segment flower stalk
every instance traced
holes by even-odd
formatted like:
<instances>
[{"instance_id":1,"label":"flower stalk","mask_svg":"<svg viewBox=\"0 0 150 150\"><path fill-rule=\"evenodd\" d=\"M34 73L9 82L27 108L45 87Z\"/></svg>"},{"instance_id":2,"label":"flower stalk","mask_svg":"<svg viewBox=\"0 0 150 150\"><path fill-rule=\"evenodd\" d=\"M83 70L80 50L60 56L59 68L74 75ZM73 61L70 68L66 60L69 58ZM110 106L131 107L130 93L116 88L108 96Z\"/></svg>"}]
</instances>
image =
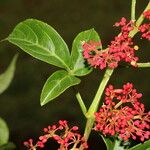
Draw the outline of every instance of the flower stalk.
<instances>
[{"instance_id":1,"label":"flower stalk","mask_svg":"<svg viewBox=\"0 0 150 150\"><path fill-rule=\"evenodd\" d=\"M138 29L140 25L141 25L145 18L144 19L143 12L144 12L150 9L150 0L148 4L138 19L135 23L134 30L131 31L129 35L130 37L134 37L134 35L138 32L140 31Z\"/></svg>"},{"instance_id":2,"label":"flower stalk","mask_svg":"<svg viewBox=\"0 0 150 150\"><path fill-rule=\"evenodd\" d=\"M87 111L87 109L85 105L79 92L77 92L76 97L80 106L81 109L84 115L86 115Z\"/></svg>"},{"instance_id":3,"label":"flower stalk","mask_svg":"<svg viewBox=\"0 0 150 150\"><path fill-rule=\"evenodd\" d=\"M87 112L86 117L87 115L87 119L84 135L85 140L88 140L90 134L95 120L94 115L94 114L97 110L103 93L106 86L114 70L115 69L106 69L106 71L102 80L97 91L92 103L90 106L88 111ZM138 32L138 28L142 23L144 19L143 13L142 13L138 19L135 23L134 29L129 33L129 37L133 38L136 34ZM131 20L135 20L135 14L136 0L132 0L131 11ZM138 63L138 67L149 67L150 65L150 63ZM147 6L143 12L149 9L150 9L150 1Z\"/></svg>"},{"instance_id":4,"label":"flower stalk","mask_svg":"<svg viewBox=\"0 0 150 150\"><path fill-rule=\"evenodd\" d=\"M137 63L137 67L142 68L150 67L150 62L146 62L148 63Z\"/></svg>"},{"instance_id":5,"label":"flower stalk","mask_svg":"<svg viewBox=\"0 0 150 150\"><path fill-rule=\"evenodd\" d=\"M94 114L97 110L101 99L101 97L106 86L114 70L112 69L108 69L110 68L106 69L104 76L100 84L95 96L91 105L86 115L88 119L87 120L86 126L84 134L84 137L87 141L88 139L93 126L95 118L94 120Z\"/></svg>"},{"instance_id":6,"label":"flower stalk","mask_svg":"<svg viewBox=\"0 0 150 150\"><path fill-rule=\"evenodd\" d=\"M135 16L136 3L136 0L132 0L131 9L131 21L135 22L136 19Z\"/></svg>"}]
</instances>

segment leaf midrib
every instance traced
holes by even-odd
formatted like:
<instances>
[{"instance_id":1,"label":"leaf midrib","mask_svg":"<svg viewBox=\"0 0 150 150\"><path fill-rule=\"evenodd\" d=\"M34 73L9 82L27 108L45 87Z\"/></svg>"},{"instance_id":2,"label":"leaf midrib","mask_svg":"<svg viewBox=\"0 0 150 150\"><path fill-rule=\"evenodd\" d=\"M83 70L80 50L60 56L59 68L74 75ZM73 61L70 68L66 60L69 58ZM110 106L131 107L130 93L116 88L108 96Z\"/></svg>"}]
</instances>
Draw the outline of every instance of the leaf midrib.
<instances>
[{"instance_id":1,"label":"leaf midrib","mask_svg":"<svg viewBox=\"0 0 150 150\"><path fill-rule=\"evenodd\" d=\"M67 75L60 80L58 82L47 95L44 99L42 103L44 104L44 103L49 96L58 85L59 84L66 78L69 77L70 79L70 75ZM53 81L54 81L54 80L53 79ZM56 79L56 81L57 81L57 80Z\"/></svg>"},{"instance_id":2,"label":"leaf midrib","mask_svg":"<svg viewBox=\"0 0 150 150\"><path fill-rule=\"evenodd\" d=\"M75 69L75 67L78 63L80 61L80 57L79 56L80 56L80 52L78 50L79 48L80 50L79 46L76 46L77 50L78 53L78 57L75 63L73 68L74 72L78 70L79 69ZM88 36L87 38L88 40L91 35L93 31L94 30L91 30L89 35ZM85 30L85 32L86 32L86 31ZM81 43L81 40L80 41ZM83 59L84 59L84 58L83 57ZM80 69L81 69L81 68L80 67Z\"/></svg>"},{"instance_id":3,"label":"leaf midrib","mask_svg":"<svg viewBox=\"0 0 150 150\"><path fill-rule=\"evenodd\" d=\"M30 45L37 46L37 47L42 49L50 54L49 56L53 56L59 60L69 71L70 69L64 61L58 56L53 52L50 52L49 49L46 48L38 44L33 43L30 41L18 38L14 38L10 37L12 38L8 37L8 39L11 43L12 41L9 40L17 40L19 43L19 41L29 43L29 46ZM23 42L23 45L28 45L28 44L24 44Z\"/></svg>"}]
</instances>

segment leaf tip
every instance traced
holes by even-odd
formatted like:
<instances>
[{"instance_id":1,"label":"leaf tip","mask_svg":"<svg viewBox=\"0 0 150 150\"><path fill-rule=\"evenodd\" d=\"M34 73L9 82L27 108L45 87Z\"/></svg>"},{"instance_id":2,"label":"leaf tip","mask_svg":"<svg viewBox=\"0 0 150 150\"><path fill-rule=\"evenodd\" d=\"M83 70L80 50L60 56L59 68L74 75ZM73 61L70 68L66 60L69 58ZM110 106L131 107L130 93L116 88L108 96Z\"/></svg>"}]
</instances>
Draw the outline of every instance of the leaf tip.
<instances>
[{"instance_id":1,"label":"leaf tip","mask_svg":"<svg viewBox=\"0 0 150 150\"><path fill-rule=\"evenodd\" d=\"M46 101L48 100L46 99L42 96L43 94L42 95L43 91L41 94L40 101L40 103L41 107L48 103L50 101Z\"/></svg>"},{"instance_id":2,"label":"leaf tip","mask_svg":"<svg viewBox=\"0 0 150 150\"><path fill-rule=\"evenodd\" d=\"M42 101L41 104L40 102L41 107L45 105Z\"/></svg>"},{"instance_id":3,"label":"leaf tip","mask_svg":"<svg viewBox=\"0 0 150 150\"><path fill-rule=\"evenodd\" d=\"M45 105L46 104L44 100L43 100L41 97L40 102L41 107Z\"/></svg>"}]
</instances>

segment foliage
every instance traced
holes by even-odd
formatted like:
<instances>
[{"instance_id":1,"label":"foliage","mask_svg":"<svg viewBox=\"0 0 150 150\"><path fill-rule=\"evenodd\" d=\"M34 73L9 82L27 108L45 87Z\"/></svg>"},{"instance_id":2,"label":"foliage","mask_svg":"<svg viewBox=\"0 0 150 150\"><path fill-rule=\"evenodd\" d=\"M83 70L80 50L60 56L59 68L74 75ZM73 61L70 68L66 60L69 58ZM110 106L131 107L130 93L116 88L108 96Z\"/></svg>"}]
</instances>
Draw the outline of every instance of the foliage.
<instances>
[{"instance_id":1,"label":"foliage","mask_svg":"<svg viewBox=\"0 0 150 150\"><path fill-rule=\"evenodd\" d=\"M4 73L0 75L0 94L1 94L7 89L11 82L13 78L15 69L15 66L18 55L15 55L12 61Z\"/></svg>"},{"instance_id":2,"label":"foliage","mask_svg":"<svg viewBox=\"0 0 150 150\"><path fill-rule=\"evenodd\" d=\"M14 76L16 62L17 60L18 54L16 54L12 60L10 64L4 73L0 75L0 94L1 94L7 89L11 82ZM7 142L9 141L9 130L7 125L5 121L1 118L0 119L0 149L3 150L11 150L15 148L15 145L12 143Z\"/></svg>"},{"instance_id":3,"label":"foliage","mask_svg":"<svg viewBox=\"0 0 150 150\"><path fill-rule=\"evenodd\" d=\"M149 23L143 24L144 19L150 20L150 1L139 18L136 21L135 10L136 0L132 0L131 9L131 17L130 21L123 17L120 21L115 23L114 27L121 27L120 32L110 43L107 48L103 49L99 34L93 29L92 29L79 33L73 42L71 54L67 45L58 33L49 25L41 21L34 19L28 19L18 24L6 40L19 47L24 51L37 59L58 67L62 69L53 73L47 80L43 88L40 101L42 106L53 100L70 87L77 85L81 81L78 77L86 75L92 72L93 68L98 68L102 70L106 69L105 73L93 100L88 110L85 105L79 92L76 93L76 96L87 122L85 127L84 138L83 136L84 141L87 141L90 135L94 125L96 123L94 129L101 132L103 139L106 144L108 150L121 150L126 149L131 150L148 149L150 146L149 140L142 144L137 145L131 148L128 147L128 145L124 147L121 143L130 143L129 139L134 139L135 141L138 136L142 142L150 137L150 112L146 112L143 104L137 101L142 97L142 93L138 94L136 89L132 89L133 85L128 83L124 85L122 89L114 89L112 85L106 86L115 69L119 67L120 62L124 62L129 63L130 67L150 67L149 63L142 63L138 64L139 59L136 55L136 50L138 50L138 46L134 42L133 38L137 33L141 33L141 37L150 40L149 28L150 24ZM59 127L53 126L49 126L45 129L46 135L39 137L39 140L34 146L32 138L24 144L30 149L43 148L49 137L53 137L60 145L60 150L68 150L70 145L69 144L72 137L76 137L69 129L66 122L60 121L61 122ZM78 143L81 136L77 136L78 142L73 143L72 149L87 149L87 146L84 146L82 142ZM98 113L97 112L101 98L105 88L106 88L105 96L106 95L105 100ZM55 131L64 129L65 125L65 133L70 133L68 134L55 135ZM131 103L132 108L130 106L124 106L125 103ZM106 138L107 135L114 138L112 141L111 138ZM118 103L113 102L114 97Z\"/></svg>"}]
</instances>

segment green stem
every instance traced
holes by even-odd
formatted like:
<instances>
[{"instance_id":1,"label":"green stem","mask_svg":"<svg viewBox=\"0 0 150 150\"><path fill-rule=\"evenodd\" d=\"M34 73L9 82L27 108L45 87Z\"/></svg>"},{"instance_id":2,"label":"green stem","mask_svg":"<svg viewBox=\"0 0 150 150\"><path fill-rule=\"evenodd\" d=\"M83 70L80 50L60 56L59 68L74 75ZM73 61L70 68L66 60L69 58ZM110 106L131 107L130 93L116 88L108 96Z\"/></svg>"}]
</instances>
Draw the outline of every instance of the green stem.
<instances>
[{"instance_id":1,"label":"green stem","mask_svg":"<svg viewBox=\"0 0 150 150\"><path fill-rule=\"evenodd\" d=\"M116 109L120 106L121 106L123 102L121 101L117 103L114 108Z\"/></svg>"},{"instance_id":2,"label":"green stem","mask_svg":"<svg viewBox=\"0 0 150 150\"><path fill-rule=\"evenodd\" d=\"M113 72L113 69L106 69L106 71L102 80L99 86L98 91L97 91L92 103L86 115L88 119L87 121L85 130L84 135L85 139L87 140L89 136L94 123L94 113L97 111L101 98L102 95L106 85L110 78Z\"/></svg>"},{"instance_id":3,"label":"green stem","mask_svg":"<svg viewBox=\"0 0 150 150\"><path fill-rule=\"evenodd\" d=\"M93 114L96 110L97 111L98 106L100 102L101 98L102 95L104 90L107 83L110 78L111 74L112 76L113 70L114 69L108 69L110 68L106 69L104 76L98 88L98 91L97 91L92 103L89 109L87 114L89 115L87 116L93 116Z\"/></svg>"},{"instance_id":4,"label":"green stem","mask_svg":"<svg viewBox=\"0 0 150 150\"><path fill-rule=\"evenodd\" d=\"M94 114L97 110L101 99L101 97L105 88L105 87L107 84L113 72L113 69L107 69L102 80L100 84L97 92L89 109L86 115L87 119L88 117L84 133L85 140L88 140L90 134L95 120L94 115ZM134 28L135 29L130 32L129 36L133 38L136 33L138 32L138 28L142 23L144 19L143 13L142 13L136 22ZM139 63L138 66L143 67L149 66L149 64L143 64ZM135 10L134 6L133 5L132 19L134 19L135 14L134 10ZM148 11L146 10L150 9L150 1L147 6L144 11ZM132 4L135 5L135 4L136 3Z\"/></svg>"},{"instance_id":5,"label":"green stem","mask_svg":"<svg viewBox=\"0 0 150 150\"><path fill-rule=\"evenodd\" d=\"M94 124L95 119L93 118L95 117L90 117L92 118L88 118L86 124L85 130L84 133L84 137L87 142L88 139Z\"/></svg>"},{"instance_id":6,"label":"green stem","mask_svg":"<svg viewBox=\"0 0 150 150\"><path fill-rule=\"evenodd\" d=\"M148 4L142 13L139 18L136 22L136 26L139 27L142 23L145 18L144 19L143 12L144 12L150 9L150 0Z\"/></svg>"},{"instance_id":7,"label":"green stem","mask_svg":"<svg viewBox=\"0 0 150 150\"><path fill-rule=\"evenodd\" d=\"M144 19L143 12L144 12L150 9L150 0L148 4L146 7L136 22L134 29L134 30L131 31L129 35L130 37L134 37L135 34L139 31L138 28L142 23Z\"/></svg>"},{"instance_id":8,"label":"green stem","mask_svg":"<svg viewBox=\"0 0 150 150\"><path fill-rule=\"evenodd\" d=\"M87 109L83 101L79 92L76 94L76 97L78 101L82 111L85 116L87 112Z\"/></svg>"},{"instance_id":9,"label":"green stem","mask_svg":"<svg viewBox=\"0 0 150 150\"><path fill-rule=\"evenodd\" d=\"M131 9L131 20L133 21L137 20L135 18L135 14L136 4L136 0L132 0Z\"/></svg>"},{"instance_id":10,"label":"green stem","mask_svg":"<svg viewBox=\"0 0 150 150\"><path fill-rule=\"evenodd\" d=\"M137 63L137 66L140 67L150 67L150 62L146 63Z\"/></svg>"}]
</instances>

